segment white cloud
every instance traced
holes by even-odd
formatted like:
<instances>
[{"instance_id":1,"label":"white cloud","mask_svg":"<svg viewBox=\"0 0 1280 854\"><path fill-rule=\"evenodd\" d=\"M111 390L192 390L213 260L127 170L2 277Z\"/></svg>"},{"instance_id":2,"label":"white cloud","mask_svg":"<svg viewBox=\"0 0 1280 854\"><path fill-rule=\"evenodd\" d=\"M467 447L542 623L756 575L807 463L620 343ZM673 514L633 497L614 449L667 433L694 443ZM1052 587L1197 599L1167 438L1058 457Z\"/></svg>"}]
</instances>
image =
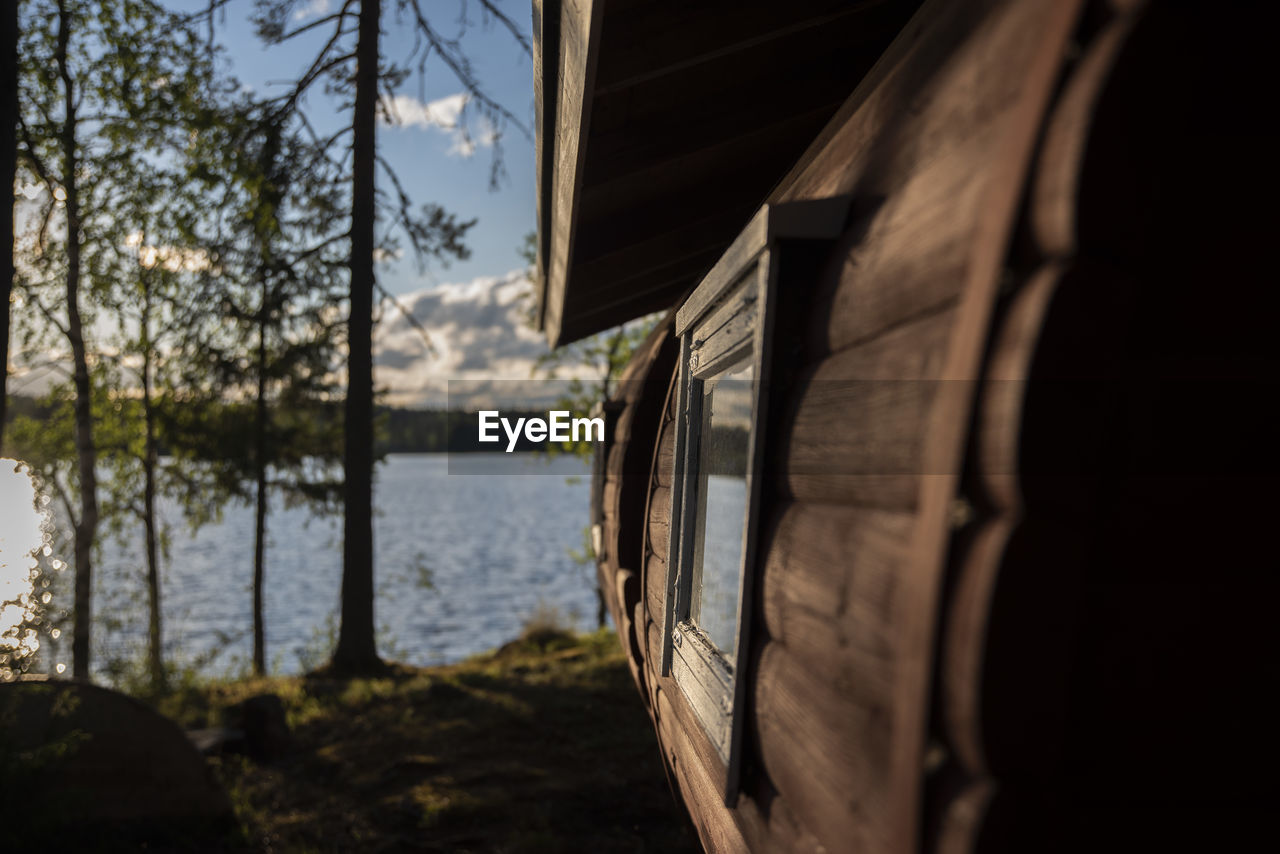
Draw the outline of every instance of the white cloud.
<instances>
[{"instance_id":1,"label":"white cloud","mask_svg":"<svg viewBox=\"0 0 1280 854\"><path fill-rule=\"evenodd\" d=\"M409 95L398 94L382 101L390 123L397 124L402 126L437 127L450 130L458 128L460 117L470 97L464 93L459 93L425 103Z\"/></svg>"},{"instance_id":2,"label":"white cloud","mask_svg":"<svg viewBox=\"0 0 1280 854\"><path fill-rule=\"evenodd\" d=\"M294 11L293 16L293 20L300 21L313 17L319 17L328 13L331 9L331 0L308 0L302 7Z\"/></svg>"},{"instance_id":3,"label":"white cloud","mask_svg":"<svg viewBox=\"0 0 1280 854\"><path fill-rule=\"evenodd\" d=\"M396 298L427 331L434 353L429 351L421 333L394 307L389 305L377 330L377 384L388 389L388 402L399 406L445 405L451 380L457 393L459 380L469 383L473 393L491 392L495 398L531 399L541 395L553 398L561 392L546 381L531 381L536 359L548 351L545 338L526 321L532 302L532 285L523 270L498 277L483 277L467 282L446 284ZM581 371L561 370L557 376L565 380L577 374L588 379L593 373L584 367Z\"/></svg>"},{"instance_id":4,"label":"white cloud","mask_svg":"<svg viewBox=\"0 0 1280 854\"><path fill-rule=\"evenodd\" d=\"M401 127L434 128L450 135L451 143L447 152L451 155L471 157L479 147L491 147L498 138L497 130L485 116L475 118L474 127L468 125L464 111L470 99L466 93L458 93L425 103L409 95L399 94L383 99L383 123Z\"/></svg>"}]
</instances>

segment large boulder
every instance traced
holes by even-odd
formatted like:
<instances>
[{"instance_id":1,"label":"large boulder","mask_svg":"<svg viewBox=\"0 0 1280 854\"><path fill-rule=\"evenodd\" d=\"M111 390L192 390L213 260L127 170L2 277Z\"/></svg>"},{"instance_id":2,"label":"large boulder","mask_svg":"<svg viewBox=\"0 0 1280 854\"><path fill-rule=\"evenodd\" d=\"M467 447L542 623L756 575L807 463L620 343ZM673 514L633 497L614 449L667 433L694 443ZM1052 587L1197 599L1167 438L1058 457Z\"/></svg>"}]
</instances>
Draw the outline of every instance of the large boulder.
<instances>
[{"instance_id":1,"label":"large boulder","mask_svg":"<svg viewBox=\"0 0 1280 854\"><path fill-rule=\"evenodd\" d=\"M0 836L35 831L90 835L99 848L128 840L138 842L151 838L186 841L195 845L217 838L232 825L229 798L212 777L204 760L177 725L133 697L91 685L53 680L0 683L0 796L18 820L0 828Z\"/></svg>"}]
</instances>

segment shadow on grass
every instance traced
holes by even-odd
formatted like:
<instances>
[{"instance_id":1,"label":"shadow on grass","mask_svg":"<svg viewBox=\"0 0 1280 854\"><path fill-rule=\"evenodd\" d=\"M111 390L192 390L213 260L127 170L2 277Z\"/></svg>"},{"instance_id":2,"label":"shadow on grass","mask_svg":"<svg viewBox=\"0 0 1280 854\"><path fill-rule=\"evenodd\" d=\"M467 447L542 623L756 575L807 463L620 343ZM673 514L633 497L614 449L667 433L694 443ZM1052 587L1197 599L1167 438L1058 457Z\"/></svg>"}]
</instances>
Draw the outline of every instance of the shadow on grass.
<instances>
[{"instance_id":1,"label":"shadow on grass","mask_svg":"<svg viewBox=\"0 0 1280 854\"><path fill-rule=\"evenodd\" d=\"M214 713L246 691L275 690L285 699L298 749L282 762L260 766L234 756L219 760L219 771L230 792L246 839L262 850L301 850L577 852L697 851L698 846L682 810L669 794L652 728L611 632L539 643L508 644L502 651L455 666L423 670L396 668L385 678L347 680L319 677L220 687L184 711Z\"/></svg>"}]
</instances>

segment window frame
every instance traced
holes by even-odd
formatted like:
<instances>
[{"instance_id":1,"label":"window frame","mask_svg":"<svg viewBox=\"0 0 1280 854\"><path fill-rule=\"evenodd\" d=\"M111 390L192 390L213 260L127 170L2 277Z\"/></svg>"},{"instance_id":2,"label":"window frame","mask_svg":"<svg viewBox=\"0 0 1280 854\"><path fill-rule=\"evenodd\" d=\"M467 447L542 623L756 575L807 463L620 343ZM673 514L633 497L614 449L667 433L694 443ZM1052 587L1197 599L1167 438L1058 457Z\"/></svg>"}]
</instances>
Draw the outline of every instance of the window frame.
<instances>
[{"instance_id":1,"label":"window frame","mask_svg":"<svg viewBox=\"0 0 1280 854\"><path fill-rule=\"evenodd\" d=\"M752 613L754 609L755 572L772 353L773 332L779 277L780 241L790 239L834 239L842 233L849 207L848 196L763 206L677 312L674 331L680 341L674 470L660 674L675 680L722 765L708 770L721 781L726 806L736 802L740 772ZM753 366L751 421L747 454L747 496L739 572L738 609L734 662L730 663L689 618L694 596L701 593L693 589L698 483L704 383L741 364L741 355L748 349Z\"/></svg>"}]
</instances>

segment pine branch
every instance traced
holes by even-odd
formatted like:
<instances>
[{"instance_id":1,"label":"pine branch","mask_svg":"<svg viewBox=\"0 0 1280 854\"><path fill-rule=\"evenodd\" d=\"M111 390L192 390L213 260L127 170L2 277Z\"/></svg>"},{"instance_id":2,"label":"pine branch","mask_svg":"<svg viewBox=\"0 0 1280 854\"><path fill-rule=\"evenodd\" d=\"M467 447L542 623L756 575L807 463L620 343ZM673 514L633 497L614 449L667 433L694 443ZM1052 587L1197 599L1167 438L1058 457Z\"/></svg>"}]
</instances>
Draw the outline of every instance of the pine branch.
<instances>
[{"instance_id":1,"label":"pine branch","mask_svg":"<svg viewBox=\"0 0 1280 854\"><path fill-rule=\"evenodd\" d=\"M490 0L479 0L480 4L485 11L505 27L527 55L532 55L532 46L528 37L507 14L503 12Z\"/></svg>"},{"instance_id":2,"label":"pine branch","mask_svg":"<svg viewBox=\"0 0 1280 854\"><path fill-rule=\"evenodd\" d=\"M527 138L531 138L531 132L513 113L485 93L468 60L459 53L460 49L456 40L451 40L442 36L433 28L421 9L420 0L403 0L413 12L417 29L436 52L475 101L493 116L500 118L516 126Z\"/></svg>"},{"instance_id":3,"label":"pine branch","mask_svg":"<svg viewBox=\"0 0 1280 854\"><path fill-rule=\"evenodd\" d=\"M438 351L432 342L429 332L425 327L396 297L391 294L379 283L375 283L375 287L379 294L382 301L391 303L401 314L410 325L420 334L424 341L429 355L437 357Z\"/></svg>"}]
</instances>

